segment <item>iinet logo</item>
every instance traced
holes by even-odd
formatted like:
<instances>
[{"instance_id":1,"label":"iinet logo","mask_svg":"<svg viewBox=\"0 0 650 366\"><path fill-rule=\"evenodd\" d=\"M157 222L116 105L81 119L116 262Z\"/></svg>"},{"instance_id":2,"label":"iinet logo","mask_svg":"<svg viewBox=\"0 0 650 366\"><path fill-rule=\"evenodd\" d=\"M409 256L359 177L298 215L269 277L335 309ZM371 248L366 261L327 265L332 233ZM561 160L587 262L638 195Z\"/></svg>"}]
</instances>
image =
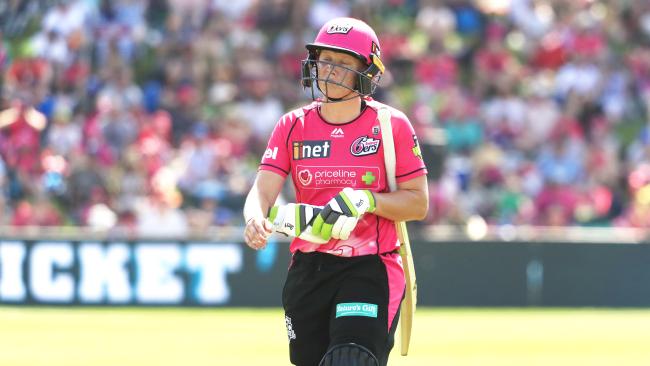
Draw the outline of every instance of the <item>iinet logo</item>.
<instances>
[{"instance_id":1,"label":"iinet logo","mask_svg":"<svg viewBox=\"0 0 650 366\"><path fill-rule=\"evenodd\" d=\"M293 150L292 155L294 160L310 159L315 158L328 158L330 155L330 141L326 140L308 140L304 141L293 141Z\"/></svg>"},{"instance_id":2,"label":"iinet logo","mask_svg":"<svg viewBox=\"0 0 650 366\"><path fill-rule=\"evenodd\" d=\"M342 128L334 128L332 132L331 133L331 137L334 138L340 138L344 137L344 130L343 132Z\"/></svg>"}]
</instances>

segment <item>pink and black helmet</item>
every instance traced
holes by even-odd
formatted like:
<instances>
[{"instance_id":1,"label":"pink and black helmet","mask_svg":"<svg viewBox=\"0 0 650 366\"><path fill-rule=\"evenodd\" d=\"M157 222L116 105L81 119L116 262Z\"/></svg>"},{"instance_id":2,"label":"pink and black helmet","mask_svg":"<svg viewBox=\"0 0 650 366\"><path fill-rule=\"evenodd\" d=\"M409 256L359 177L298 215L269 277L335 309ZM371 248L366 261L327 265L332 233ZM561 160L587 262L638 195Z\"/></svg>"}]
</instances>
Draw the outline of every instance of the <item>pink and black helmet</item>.
<instances>
[{"instance_id":1,"label":"pink and black helmet","mask_svg":"<svg viewBox=\"0 0 650 366\"><path fill-rule=\"evenodd\" d=\"M368 68L360 72L356 71L358 79L356 91L365 96L372 94L376 88L379 78L385 69L380 57L380 46L378 38L373 29L366 23L358 19L345 17L333 19L324 24L318 33L314 42L306 45L308 52L308 58L302 62L302 85L306 88L313 88L319 79L316 61L320 50L325 49L347 53L361 60Z\"/></svg>"}]
</instances>

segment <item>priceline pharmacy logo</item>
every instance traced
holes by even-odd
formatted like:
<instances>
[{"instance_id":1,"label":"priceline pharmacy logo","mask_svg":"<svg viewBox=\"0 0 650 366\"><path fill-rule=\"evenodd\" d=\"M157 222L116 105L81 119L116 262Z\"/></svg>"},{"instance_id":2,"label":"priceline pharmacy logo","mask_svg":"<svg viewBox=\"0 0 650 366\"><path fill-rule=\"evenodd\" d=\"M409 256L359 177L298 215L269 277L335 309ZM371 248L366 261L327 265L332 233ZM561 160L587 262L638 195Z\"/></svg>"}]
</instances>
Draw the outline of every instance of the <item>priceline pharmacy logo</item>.
<instances>
[{"instance_id":1,"label":"priceline pharmacy logo","mask_svg":"<svg viewBox=\"0 0 650 366\"><path fill-rule=\"evenodd\" d=\"M366 166L339 166L335 167L325 166L309 166L297 165L296 170L298 181L303 188L308 189L337 188L343 188L347 187L365 189L375 189L379 188L380 180L380 171L378 167Z\"/></svg>"}]
</instances>

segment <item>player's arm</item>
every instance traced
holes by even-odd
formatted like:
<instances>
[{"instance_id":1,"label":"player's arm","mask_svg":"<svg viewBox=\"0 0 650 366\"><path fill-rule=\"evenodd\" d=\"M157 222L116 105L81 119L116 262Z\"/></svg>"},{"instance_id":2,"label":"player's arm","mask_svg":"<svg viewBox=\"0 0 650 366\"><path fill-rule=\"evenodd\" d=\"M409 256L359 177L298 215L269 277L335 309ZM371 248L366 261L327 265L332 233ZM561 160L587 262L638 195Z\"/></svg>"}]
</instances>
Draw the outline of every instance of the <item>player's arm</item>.
<instances>
[{"instance_id":1,"label":"player's arm","mask_svg":"<svg viewBox=\"0 0 650 366\"><path fill-rule=\"evenodd\" d=\"M272 232L272 224L266 217L270 207L272 207L278 196L282 188L285 178L275 173L265 170L259 170L252 187L246 199L243 212L246 223L244 235L246 244L253 249L259 249L264 247L269 236Z\"/></svg>"},{"instance_id":2,"label":"player's arm","mask_svg":"<svg viewBox=\"0 0 650 366\"><path fill-rule=\"evenodd\" d=\"M421 220L427 215L429 199L427 181L426 175L423 175L397 184L398 188L396 191L387 193L373 193L375 200L375 209L374 214L383 217L392 221L400 221Z\"/></svg>"}]
</instances>

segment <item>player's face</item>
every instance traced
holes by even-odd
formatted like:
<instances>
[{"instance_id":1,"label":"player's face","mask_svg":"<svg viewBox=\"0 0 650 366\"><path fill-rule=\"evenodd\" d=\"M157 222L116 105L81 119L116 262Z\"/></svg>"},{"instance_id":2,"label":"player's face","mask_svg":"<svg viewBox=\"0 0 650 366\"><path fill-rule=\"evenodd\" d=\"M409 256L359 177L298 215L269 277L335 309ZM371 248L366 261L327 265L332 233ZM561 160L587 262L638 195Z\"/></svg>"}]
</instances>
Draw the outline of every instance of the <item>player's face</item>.
<instances>
[{"instance_id":1,"label":"player's face","mask_svg":"<svg viewBox=\"0 0 650 366\"><path fill-rule=\"evenodd\" d=\"M318 61L318 71L319 79L318 84L321 91L326 94L328 98L342 98L348 95L355 88L358 75L355 71L361 71L363 66L361 61L354 56L344 53L327 50L322 50L319 55Z\"/></svg>"}]
</instances>

